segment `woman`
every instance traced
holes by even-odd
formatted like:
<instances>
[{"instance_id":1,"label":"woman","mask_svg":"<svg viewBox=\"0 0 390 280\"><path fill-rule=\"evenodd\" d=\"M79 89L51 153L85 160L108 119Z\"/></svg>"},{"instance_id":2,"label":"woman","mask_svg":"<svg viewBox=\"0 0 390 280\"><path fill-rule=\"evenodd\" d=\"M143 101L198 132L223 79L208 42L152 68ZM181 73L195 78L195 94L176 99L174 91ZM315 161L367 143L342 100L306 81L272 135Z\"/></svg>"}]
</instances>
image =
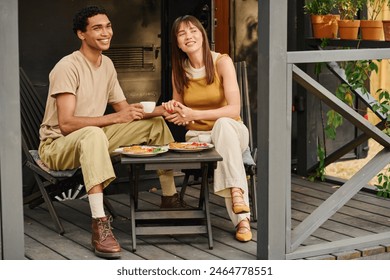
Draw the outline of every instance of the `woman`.
<instances>
[{"instance_id":1,"label":"woman","mask_svg":"<svg viewBox=\"0 0 390 280\"><path fill-rule=\"evenodd\" d=\"M207 133L211 135L211 140L219 154L223 157L223 161L219 162L214 174L214 192L218 195L224 197L227 211L236 229L236 239L245 242L251 240L252 236L250 225L250 213L247 181L241 153L248 147L249 135L248 130L240 118L240 94L233 62L229 56L210 51L206 32L201 24L195 17L188 15L175 19L172 28L172 73L173 99L162 105L170 114L165 116L168 121L178 125L185 125L187 130L186 141L198 141L198 135Z\"/></svg>"}]
</instances>

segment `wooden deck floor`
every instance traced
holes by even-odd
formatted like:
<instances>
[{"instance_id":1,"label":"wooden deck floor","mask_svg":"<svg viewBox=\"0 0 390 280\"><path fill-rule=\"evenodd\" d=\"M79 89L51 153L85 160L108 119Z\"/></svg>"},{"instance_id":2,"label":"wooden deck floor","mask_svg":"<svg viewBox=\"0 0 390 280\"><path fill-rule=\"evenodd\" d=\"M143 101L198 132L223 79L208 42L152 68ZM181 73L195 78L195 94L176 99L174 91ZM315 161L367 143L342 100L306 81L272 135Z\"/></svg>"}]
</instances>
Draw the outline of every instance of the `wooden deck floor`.
<instances>
[{"instance_id":1,"label":"wooden deck floor","mask_svg":"<svg viewBox=\"0 0 390 280\"><path fill-rule=\"evenodd\" d=\"M153 236L141 236L137 238L137 251L133 253L131 249L129 197L125 194L109 195L110 201L119 215L113 222L114 232L123 249L122 259L156 260L161 259L188 259L192 260L203 259L256 260L257 240L257 223L252 223L253 231L253 240L247 243L240 243L234 239L234 229L226 213L223 199L214 195L210 195L214 244L214 248L210 251L206 235ZM34 209L30 209L25 205L25 255L27 259L55 260L68 259L74 260L93 259L98 259L90 249L90 212L88 202L84 200L74 200L62 202L56 202L55 206L66 230L63 236L56 234L51 218L43 205ZM360 192L308 238L303 245L315 244L371 234L390 231L390 200L379 198L372 194L364 192ZM292 182L292 222L293 226L310 214L314 209L336 189L334 185L325 183L313 183L293 175ZM389 259L390 253L390 239L388 244L383 244L379 246L337 254L315 257L310 259L354 259L358 258ZM158 207L160 199L159 193L142 192L140 196L140 207ZM196 205L200 187L195 185L188 188L185 200L191 207Z\"/></svg>"}]
</instances>

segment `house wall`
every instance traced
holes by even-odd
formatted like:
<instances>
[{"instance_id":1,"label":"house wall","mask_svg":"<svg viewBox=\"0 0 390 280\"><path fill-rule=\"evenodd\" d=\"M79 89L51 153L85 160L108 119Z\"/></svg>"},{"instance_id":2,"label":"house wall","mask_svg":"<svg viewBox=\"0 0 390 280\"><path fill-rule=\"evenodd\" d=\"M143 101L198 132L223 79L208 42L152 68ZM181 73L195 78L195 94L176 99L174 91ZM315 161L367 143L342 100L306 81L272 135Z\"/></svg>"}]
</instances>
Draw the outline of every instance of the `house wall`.
<instances>
[{"instance_id":1,"label":"house wall","mask_svg":"<svg viewBox=\"0 0 390 280\"><path fill-rule=\"evenodd\" d=\"M153 66L146 69L138 68L139 69L118 70L118 78L129 102L137 102L145 96L149 99L158 100L161 90L161 58L160 54L161 40L160 36L161 8L161 1L153 0L134 0L130 1L118 0L107 1L101 0L90 1L86 0L75 1L63 0L56 0L56 5L50 0L31 1L27 0L20 0L19 5L20 61L21 65L45 101L48 88L48 73L62 57L80 48L80 42L72 30L72 22L75 12L88 5L99 5L105 8L113 25L114 34L111 44L113 50L117 47L125 47L130 49L134 47L147 47L153 48L152 59Z\"/></svg>"},{"instance_id":2,"label":"house wall","mask_svg":"<svg viewBox=\"0 0 390 280\"><path fill-rule=\"evenodd\" d=\"M233 21L232 38L232 55L235 61L246 61L247 65L248 82L250 101L250 107L252 115L253 126L256 132L257 92L257 77L258 37L258 0L233 0L232 16L231 20ZM256 136L254 140L256 144Z\"/></svg>"}]
</instances>

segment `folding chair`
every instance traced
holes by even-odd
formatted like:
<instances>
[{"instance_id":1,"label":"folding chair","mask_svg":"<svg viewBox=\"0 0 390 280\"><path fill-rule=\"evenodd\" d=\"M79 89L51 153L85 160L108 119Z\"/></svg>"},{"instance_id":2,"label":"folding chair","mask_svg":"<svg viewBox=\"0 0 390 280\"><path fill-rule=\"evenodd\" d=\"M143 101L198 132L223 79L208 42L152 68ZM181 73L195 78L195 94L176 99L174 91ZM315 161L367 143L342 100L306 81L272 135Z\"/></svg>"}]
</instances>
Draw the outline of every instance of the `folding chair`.
<instances>
[{"instance_id":1,"label":"folding chair","mask_svg":"<svg viewBox=\"0 0 390 280\"><path fill-rule=\"evenodd\" d=\"M252 220L257 222L257 209L256 186L256 170L257 150L254 146L252 132L252 125L250 108L249 99L249 95L247 75L247 69L245 60L240 62L236 62L234 63L236 70L237 79L241 95L241 117L244 123L247 127L249 132L249 146L247 150L243 153L243 160L248 180L248 184L249 196L251 200L251 206ZM185 175L181 187L180 196L182 200L186 191L186 187L189 185L189 181L190 175L194 177L195 181L198 181L201 176L199 170L194 170L181 170ZM208 173L211 174L210 179L212 179L213 169Z\"/></svg>"},{"instance_id":2,"label":"folding chair","mask_svg":"<svg viewBox=\"0 0 390 280\"><path fill-rule=\"evenodd\" d=\"M20 91L21 113L22 143L22 148L25 159L23 165L27 166L32 172L39 190L34 190L28 196L24 197L24 204L29 204L30 208L34 208L44 202L46 203L49 212L57 230L61 235L65 232L62 224L59 219L53 204L53 200L72 199L79 198L86 194L83 185L83 178L80 168L69 170L54 171L49 169L40 159L37 151L40 142L39 137L39 129L44 113L44 106L40 101L38 97L37 92L24 71L20 67ZM114 216L116 215L109 202L104 198L104 203L109 212Z\"/></svg>"}]
</instances>

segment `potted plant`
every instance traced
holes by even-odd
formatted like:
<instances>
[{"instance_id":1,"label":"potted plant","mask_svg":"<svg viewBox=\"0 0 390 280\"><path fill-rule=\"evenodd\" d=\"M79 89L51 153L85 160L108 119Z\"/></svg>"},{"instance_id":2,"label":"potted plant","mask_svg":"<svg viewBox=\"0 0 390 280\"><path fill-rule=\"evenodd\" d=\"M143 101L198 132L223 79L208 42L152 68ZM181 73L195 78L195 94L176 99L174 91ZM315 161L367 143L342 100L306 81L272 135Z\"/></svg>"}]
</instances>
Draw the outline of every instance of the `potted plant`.
<instances>
[{"instance_id":1,"label":"potted plant","mask_svg":"<svg viewBox=\"0 0 390 280\"><path fill-rule=\"evenodd\" d=\"M337 29L338 31L337 21L340 17L337 15L331 14L335 7L336 0L308 0L304 6L305 13L310 15L313 33L313 38L337 38Z\"/></svg>"},{"instance_id":2,"label":"potted plant","mask_svg":"<svg viewBox=\"0 0 390 280\"><path fill-rule=\"evenodd\" d=\"M377 20L378 15L381 13L387 1L388 0L367 0L367 5L369 6L368 13L368 19L366 20L361 20L360 24L361 34L361 38L364 40L381 40L383 36L383 25L382 20Z\"/></svg>"},{"instance_id":3,"label":"potted plant","mask_svg":"<svg viewBox=\"0 0 390 280\"><path fill-rule=\"evenodd\" d=\"M340 39L357 39L360 25L360 20L356 19L358 11L360 11L363 7L366 4L367 0L336 0L336 4L340 15L340 19L338 22L339 31L339 35Z\"/></svg>"}]
</instances>

